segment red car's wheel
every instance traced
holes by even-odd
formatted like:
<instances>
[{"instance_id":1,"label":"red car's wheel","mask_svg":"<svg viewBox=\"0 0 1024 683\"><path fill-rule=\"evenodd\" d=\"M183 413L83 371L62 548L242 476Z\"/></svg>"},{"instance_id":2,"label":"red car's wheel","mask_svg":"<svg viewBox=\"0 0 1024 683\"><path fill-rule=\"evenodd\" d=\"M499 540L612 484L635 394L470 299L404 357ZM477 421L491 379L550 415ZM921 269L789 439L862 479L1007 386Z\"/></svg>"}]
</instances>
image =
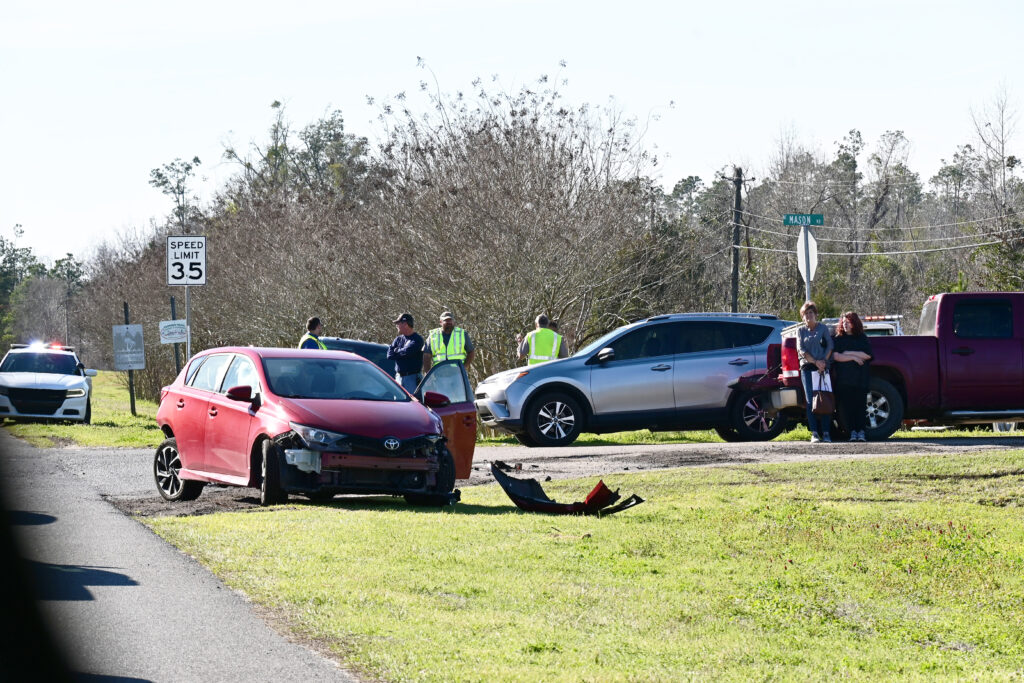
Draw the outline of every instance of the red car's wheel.
<instances>
[{"instance_id":1,"label":"red car's wheel","mask_svg":"<svg viewBox=\"0 0 1024 683\"><path fill-rule=\"evenodd\" d=\"M161 443L157 449L154 459L154 476L158 490L163 498L169 501L188 501L196 499L200 494L204 485L202 482L180 479L181 462L175 438L170 438Z\"/></svg>"}]
</instances>

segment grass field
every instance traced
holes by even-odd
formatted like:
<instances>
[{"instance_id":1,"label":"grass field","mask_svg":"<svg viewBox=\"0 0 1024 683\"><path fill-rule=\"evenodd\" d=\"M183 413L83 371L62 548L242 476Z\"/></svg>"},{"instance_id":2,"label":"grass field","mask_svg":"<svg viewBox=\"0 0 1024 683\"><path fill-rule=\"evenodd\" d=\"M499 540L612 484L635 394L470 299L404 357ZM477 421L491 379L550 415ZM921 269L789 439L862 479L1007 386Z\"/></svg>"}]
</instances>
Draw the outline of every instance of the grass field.
<instances>
[{"instance_id":1,"label":"grass field","mask_svg":"<svg viewBox=\"0 0 1024 683\"><path fill-rule=\"evenodd\" d=\"M136 416L131 415L130 393L121 380L123 373L101 372L93 379L92 404L92 423L88 425L65 422L49 422L17 423L8 421L3 425L10 433L40 447L71 445L129 447L156 447L164 437L155 423L157 404L150 401L136 400Z\"/></svg>"},{"instance_id":2,"label":"grass field","mask_svg":"<svg viewBox=\"0 0 1024 683\"><path fill-rule=\"evenodd\" d=\"M385 680L445 681L538 680L828 680L832 679L1021 680L1024 668L1024 451L964 456L903 457L877 460L682 470L608 476L605 483L648 500L643 505L609 518L559 517L519 512L496 486L468 488L460 505L439 511L410 508L391 499L355 498L324 505L297 504L248 512L145 520L155 531L202 562L232 586L275 612L295 635L317 641L355 669ZM595 480L547 482L548 494L559 500L581 499Z\"/></svg>"}]
</instances>

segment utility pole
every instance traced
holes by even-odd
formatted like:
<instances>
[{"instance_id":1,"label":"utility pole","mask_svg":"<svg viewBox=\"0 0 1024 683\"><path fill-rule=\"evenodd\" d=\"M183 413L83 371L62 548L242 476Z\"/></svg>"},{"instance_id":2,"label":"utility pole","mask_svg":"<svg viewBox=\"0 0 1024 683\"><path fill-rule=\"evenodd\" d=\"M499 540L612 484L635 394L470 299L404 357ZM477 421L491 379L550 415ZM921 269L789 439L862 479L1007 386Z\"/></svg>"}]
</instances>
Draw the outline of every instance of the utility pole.
<instances>
[{"instance_id":1,"label":"utility pole","mask_svg":"<svg viewBox=\"0 0 1024 683\"><path fill-rule=\"evenodd\" d=\"M71 344L70 340L69 325L69 310L71 294L71 284L69 279L66 283L65 312L65 337L64 342L66 347Z\"/></svg>"},{"instance_id":2,"label":"utility pole","mask_svg":"<svg viewBox=\"0 0 1024 683\"><path fill-rule=\"evenodd\" d=\"M741 219L741 194L743 179L742 168L734 167L733 181L735 188L733 217L732 262L731 297L731 311L734 313L738 312L739 266L740 223Z\"/></svg>"}]
</instances>

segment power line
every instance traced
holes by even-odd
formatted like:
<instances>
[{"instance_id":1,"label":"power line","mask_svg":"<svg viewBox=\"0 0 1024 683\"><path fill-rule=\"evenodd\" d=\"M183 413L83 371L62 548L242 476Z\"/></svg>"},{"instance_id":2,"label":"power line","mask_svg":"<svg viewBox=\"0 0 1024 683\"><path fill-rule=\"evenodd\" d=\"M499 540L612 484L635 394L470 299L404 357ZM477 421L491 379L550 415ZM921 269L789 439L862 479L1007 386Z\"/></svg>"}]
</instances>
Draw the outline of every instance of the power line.
<instances>
[{"instance_id":1,"label":"power line","mask_svg":"<svg viewBox=\"0 0 1024 683\"><path fill-rule=\"evenodd\" d=\"M775 183L799 186L814 186L816 187L869 185L877 181L867 182L863 181L841 180L826 180L822 182L808 181L789 181L783 180L772 179L764 181L764 183ZM890 187L897 186L924 186L920 181L907 180L899 182L890 181L887 183Z\"/></svg>"},{"instance_id":2,"label":"power line","mask_svg":"<svg viewBox=\"0 0 1024 683\"><path fill-rule=\"evenodd\" d=\"M868 243L907 244L915 244L925 242L937 242L971 238L979 238L997 235L1021 232L1016 229L1007 229L1009 230L994 231L985 233L969 234L964 234L953 236L929 238L923 238L908 240L901 240L873 239ZM795 233L786 233L740 224L742 227L759 232L791 238L795 238L799 235ZM831 242L848 244L851 241L847 239L840 239L816 237L816 241L821 242Z\"/></svg>"},{"instance_id":3,"label":"power line","mask_svg":"<svg viewBox=\"0 0 1024 683\"><path fill-rule=\"evenodd\" d=\"M848 230L854 230L859 232L882 229L887 230L909 231L916 230L925 230L943 227L951 227L998 220L1008 218L1008 214L992 216L975 219L942 224L925 225L906 227L898 227L870 228L860 227L852 228L832 225L814 226L815 229ZM740 210L745 215L775 223L782 223L783 219L764 216Z\"/></svg>"},{"instance_id":4,"label":"power line","mask_svg":"<svg viewBox=\"0 0 1024 683\"><path fill-rule=\"evenodd\" d=\"M903 255L947 251L962 249L967 249L1002 244L998 241L965 245L959 245L947 247L918 250L910 250L879 252L864 252L860 253L838 252L818 252L818 255L831 255L847 257L860 257L880 255ZM743 245L737 245L733 248L763 251L796 254L795 250L780 249L756 247Z\"/></svg>"}]
</instances>

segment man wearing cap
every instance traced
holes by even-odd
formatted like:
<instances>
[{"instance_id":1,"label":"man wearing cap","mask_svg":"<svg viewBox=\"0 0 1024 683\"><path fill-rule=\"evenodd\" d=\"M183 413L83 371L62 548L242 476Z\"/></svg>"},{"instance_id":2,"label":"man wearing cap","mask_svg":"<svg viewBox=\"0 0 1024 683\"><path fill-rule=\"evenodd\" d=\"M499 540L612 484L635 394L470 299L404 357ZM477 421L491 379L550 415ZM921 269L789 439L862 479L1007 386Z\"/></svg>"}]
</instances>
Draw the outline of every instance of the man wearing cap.
<instances>
[{"instance_id":1,"label":"man wearing cap","mask_svg":"<svg viewBox=\"0 0 1024 683\"><path fill-rule=\"evenodd\" d=\"M303 349L316 349L325 350L328 348L320 341L319 337L322 333L323 327L319 318L314 316L308 319L307 324L307 333L300 338L298 348Z\"/></svg>"},{"instance_id":2,"label":"man wearing cap","mask_svg":"<svg viewBox=\"0 0 1024 683\"><path fill-rule=\"evenodd\" d=\"M421 368L423 362L422 358L424 343L423 337L414 331L414 317L408 312L402 314L394 321L399 333L390 346L387 352L387 358L395 362L396 380L410 393L414 392L422 378Z\"/></svg>"},{"instance_id":3,"label":"man wearing cap","mask_svg":"<svg viewBox=\"0 0 1024 683\"><path fill-rule=\"evenodd\" d=\"M446 310L440 317L441 327L432 329L429 333L423 352L423 373L427 372L432 365L448 360L457 360L468 366L472 363L475 351L473 344L467 332L462 328L455 326L453 314Z\"/></svg>"},{"instance_id":4,"label":"man wearing cap","mask_svg":"<svg viewBox=\"0 0 1024 683\"><path fill-rule=\"evenodd\" d=\"M531 365L567 357L567 352L562 336L557 333L547 315L541 314L535 318L536 329L527 334L524 338L517 336L519 342L518 356L520 360L527 359L529 365Z\"/></svg>"}]
</instances>

